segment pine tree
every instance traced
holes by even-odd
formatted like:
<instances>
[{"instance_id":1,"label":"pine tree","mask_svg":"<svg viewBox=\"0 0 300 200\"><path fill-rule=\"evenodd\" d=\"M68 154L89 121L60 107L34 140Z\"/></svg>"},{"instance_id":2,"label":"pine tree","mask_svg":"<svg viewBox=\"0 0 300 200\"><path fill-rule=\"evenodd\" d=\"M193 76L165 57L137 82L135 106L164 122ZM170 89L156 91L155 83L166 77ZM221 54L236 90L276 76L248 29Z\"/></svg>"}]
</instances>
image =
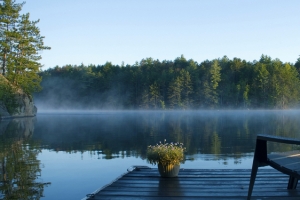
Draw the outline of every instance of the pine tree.
<instances>
[{"instance_id":1,"label":"pine tree","mask_svg":"<svg viewBox=\"0 0 300 200\"><path fill-rule=\"evenodd\" d=\"M42 50L50 49L50 47L44 46L43 41L44 37L40 35L40 31L36 24L40 21L31 21L29 13L21 15L19 13L23 5L24 4L16 4L14 0L4 0L2 4L0 4L1 12L1 27L0 31L1 39L1 51L2 73L10 82L19 87L27 94L31 94L41 89L40 84L42 78L38 75L41 65L38 61L42 58L39 54Z\"/></svg>"},{"instance_id":2,"label":"pine tree","mask_svg":"<svg viewBox=\"0 0 300 200\"><path fill-rule=\"evenodd\" d=\"M2 3L0 3L0 58L2 75L6 75L7 65L7 59L8 55L12 52L12 46L14 42L15 38L16 26L19 16L19 13L24 3L20 4L15 3L15 0L2 0Z\"/></svg>"},{"instance_id":3,"label":"pine tree","mask_svg":"<svg viewBox=\"0 0 300 200\"><path fill-rule=\"evenodd\" d=\"M169 105L171 109L177 109L182 107L182 94L181 96L182 90L182 79L178 76L171 82L168 89L168 93Z\"/></svg>"},{"instance_id":4,"label":"pine tree","mask_svg":"<svg viewBox=\"0 0 300 200\"><path fill-rule=\"evenodd\" d=\"M149 88L150 98L150 102L154 108L155 109L159 108L158 107L158 105L160 98L159 86L155 81L152 85L151 84Z\"/></svg>"},{"instance_id":5,"label":"pine tree","mask_svg":"<svg viewBox=\"0 0 300 200\"><path fill-rule=\"evenodd\" d=\"M203 82L203 92L205 101L204 104L207 107L213 108L217 106L218 102L218 93L217 89L221 80L221 72L220 74L221 69L220 64L219 66L218 60L214 60L210 63L206 62L206 65L209 64L209 68L207 70L202 82Z\"/></svg>"}]
</instances>

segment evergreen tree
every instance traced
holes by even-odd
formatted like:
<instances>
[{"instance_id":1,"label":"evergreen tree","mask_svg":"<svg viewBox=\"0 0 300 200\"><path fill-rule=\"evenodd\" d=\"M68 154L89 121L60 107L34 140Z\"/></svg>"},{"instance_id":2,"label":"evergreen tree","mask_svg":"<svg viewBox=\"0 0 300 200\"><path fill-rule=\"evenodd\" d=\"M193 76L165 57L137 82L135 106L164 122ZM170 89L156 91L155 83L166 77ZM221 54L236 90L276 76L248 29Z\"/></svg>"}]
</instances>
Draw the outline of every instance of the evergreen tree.
<instances>
[{"instance_id":1,"label":"evergreen tree","mask_svg":"<svg viewBox=\"0 0 300 200\"><path fill-rule=\"evenodd\" d=\"M300 71L300 56L295 63L295 66L299 73Z\"/></svg>"},{"instance_id":2,"label":"evergreen tree","mask_svg":"<svg viewBox=\"0 0 300 200\"><path fill-rule=\"evenodd\" d=\"M191 77L189 72L183 69L184 70L181 70L180 74L182 82L182 102L183 106L185 109L189 109L191 107L192 103L191 95L193 91L191 80Z\"/></svg>"},{"instance_id":3,"label":"evergreen tree","mask_svg":"<svg viewBox=\"0 0 300 200\"><path fill-rule=\"evenodd\" d=\"M221 68L218 61L219 60L212 60L214 61L210 62L207 61L205 65L208 65L208 68L204 71L206 71L203 81L203 87L204 101L204 105L207 107L213 108L217 106L218 102L219 95L217 89L221 80L221 72L220 74Z\"/></svg>"},{"instance_id":4,"label":"evergreen tree","mask_svg":"<svg viewBox=\"0 0 300 200\"><path fill-rule=\"evenodd\" d=\"M289 105L296 105L297 102L298 104L299 98L299 86L300 84L297 70L294 67L287 63L283 64L280 61L280 65L276 67L276 71L274 74L275 81L272 85L274 93L272 96L274 100L273 106L276 108L285 109L289 107Z\"/></svg>"},{"instance_id":5,"label":"evergreen tree","mask_svg":"<svg viewBox=\"0 0 300 200\"><path fill-rule=\"evenodd\" d=\"M43 41L44 37L40 35L40 31L36 24L40 21L30 21L29 17L30 17L29 13L21 15L19 15L23 4L17 4L12 0L4 0L1 6L1 27L0 31L1 39L1 52L2 72L11 83L23 89L28 95L41 89L40 85L41 79L38 73L40 70L41 65L38 61L42 58L39 54L42 50L50 49L50 47L44 46Z\"/></svg>"},{"instance_id":6,"label":"evergreen tree","mask_svg":"<svg viewBox=\"0 0 300 200\"><path fill-rule=\"evenodd\" d=\"M160 98L159 85L155 82L151 85L150 86L149 90L150 94L150 105L151 103L155 110L156 109L158 108L158 104L160 100Z\"/></svg>"},{"instance_id":7,"label":"evergreen tree","mask_svg":"<svg viewBox=\"0 0 300 200\"><path fill-rule=\"evenodd\" d=\"M0 58L2 75L6 75L7 65L7 61L8 57L12 52L13 51L12 46L14 44L16 31L16 25L18 21L19 17L19 13L21 10L24 3L20 4L15 3L15 0L2 0L2 3L0 3Z\"/></svg>"},{"instance_id":8,"label":"evergreen tree","mask_svg":"<svg viewBox=\"0 0 300 200\"><path fill-rule=\"evenodd\" d=\"M255 103L257 107L265 108L270 105L268 105L268 100L270 81L270 74L267 68L266 64L263 64L259 62L260 63L256 63L254 69L255 76L254 81L254 93Z\"/></svg>"},{"instance_id":9,"label":"evergreen tree","mask_svg":"<svg viewBox=\"0 0 300 200\"><path fill-rule=\"evenodd\" d=\"M168 93L169 105L171 109L177 108L181 108L182 106L182 79L180 77L176 77L170 84L168 89Z\"/></svg>"}]
</instances>

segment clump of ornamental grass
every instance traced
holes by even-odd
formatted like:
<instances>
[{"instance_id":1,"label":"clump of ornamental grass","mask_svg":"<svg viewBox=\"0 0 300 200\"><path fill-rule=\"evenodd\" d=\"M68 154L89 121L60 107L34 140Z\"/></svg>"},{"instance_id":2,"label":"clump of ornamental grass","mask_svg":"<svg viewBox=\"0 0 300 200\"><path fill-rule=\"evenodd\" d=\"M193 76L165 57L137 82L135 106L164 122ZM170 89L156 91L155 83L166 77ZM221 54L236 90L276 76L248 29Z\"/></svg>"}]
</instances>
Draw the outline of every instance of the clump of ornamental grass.
<instances>
[{"instance_id":1,"label":"clump of ornamental grass","mask_svg":"<svg viewBox=\"0 0 300 200\"><path fill-rule=\"evenodd\" d=\"M158 164L167 165L169 164L174 165L178 165L182 162L184 162L184 154L185 148L184 148L182 143L166 143L165 139L164 143L158 142L160 143L153 146L148 146L147 151L147 159L150 164Z\"/></svg>"}]
</instances>

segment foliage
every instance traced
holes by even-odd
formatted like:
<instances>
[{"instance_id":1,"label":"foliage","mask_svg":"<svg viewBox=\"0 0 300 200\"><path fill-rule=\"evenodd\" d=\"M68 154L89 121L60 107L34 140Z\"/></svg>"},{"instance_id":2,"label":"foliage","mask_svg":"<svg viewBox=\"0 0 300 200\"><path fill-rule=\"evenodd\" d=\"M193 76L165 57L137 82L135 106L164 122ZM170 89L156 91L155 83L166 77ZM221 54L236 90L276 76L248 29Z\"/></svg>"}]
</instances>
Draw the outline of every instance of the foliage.
<instances>
[{"instance_id":1,"label":"foliage","mask_svg":"<svg viewBox=\"0 0 300 200\"><path fill-rule=\"evenodd\" d=\"M229 59L225 56L219 59L208 60L198 63L191 59L187 60L182 56L172 61L161 61L150 58L142 59L139 63L124 66L114 65L108 62L103 65L69 65L51 68L40 73L43 78L41 85L44 91L34 94L36 103L41 102L52 108L58 108L105 109L138 109L143 110L148 109L159 110L164 109L168 110L173 109L278 109L300 108L300 82L298 70L292 63L284 63L277 59L272 60L269 56L262 55L259 61L248 62L238 58ZM299 58L296 65L300 63Z\"/></svg>"},{"instance_id":2,"label":"foliage","mask_svg":"<svg viewBox=\"0 0 300 200\"><path fill-rule=\"evenodd\" d=\"M4 78L0 76L0 102L2 102L5 106L6 107L8 112L11 114L15 113L18 105L16 101L15 96L16 93L14 87L11 86Z\"/></svg>"},{"instance_id":3,"label":"foliage","mask_svg":"<svg viewBox=\"0 0 300 200\"><path fill-rule=\"evenodd\" d=\"M23 91L29 95L40 90L41 77L37 74L40 70L41 64L37 61L41 60L40 51L50 49L50 47L44 46L43 41L44 37L40 35L40 31L36 24L40 21L31 21L29 13L19 15L24 3L19 4L12 0L3 0L0 4L0 59L2 75L3 75L12 83L16 86L21 88Z\"/></svg>"},{"instance_id":4,"label":"foliage","mask_svg":"<svg viewBox=\"0 0 300 200\"><path fill-rule=\"evenodd\" d=\"M168 164L177 165L184 161L184 152L185 148L184 148L182 143L166 143L166 139L163 144L161 143L154 146L148 146L147 151L147 159L149 163L154 164L160 164L164 165Z\"/></svg>"}]
</instances>

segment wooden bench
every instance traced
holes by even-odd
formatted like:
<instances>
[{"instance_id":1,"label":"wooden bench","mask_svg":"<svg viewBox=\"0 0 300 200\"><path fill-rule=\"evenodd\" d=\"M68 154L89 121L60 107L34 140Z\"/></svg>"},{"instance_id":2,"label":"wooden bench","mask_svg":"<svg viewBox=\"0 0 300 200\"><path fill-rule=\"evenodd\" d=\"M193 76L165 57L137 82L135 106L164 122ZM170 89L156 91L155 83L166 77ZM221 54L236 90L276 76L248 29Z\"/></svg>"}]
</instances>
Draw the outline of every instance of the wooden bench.
<instances>
[{"instance_id":1,"label":"wooden bench","mask_svg":"<svg viewBox=\"0 0 300 200\"><path fill-rule=\"evenodd\" d=\"M267 142L273 142L289 144L300 145L300 139L296 140L296 139L282 137L267 135L257 135L256 145L253 162L249 187L248 192L248 200L251 198L253 188L257 172L259 167L266 166L270 166L279 171L285 174L289 175L289 180L288 184L287 189L296 189L298 181L300 178L300 151L294 151L282 153L272 153L268 154L267 149Z\"/></svg>"}]
</instances>

